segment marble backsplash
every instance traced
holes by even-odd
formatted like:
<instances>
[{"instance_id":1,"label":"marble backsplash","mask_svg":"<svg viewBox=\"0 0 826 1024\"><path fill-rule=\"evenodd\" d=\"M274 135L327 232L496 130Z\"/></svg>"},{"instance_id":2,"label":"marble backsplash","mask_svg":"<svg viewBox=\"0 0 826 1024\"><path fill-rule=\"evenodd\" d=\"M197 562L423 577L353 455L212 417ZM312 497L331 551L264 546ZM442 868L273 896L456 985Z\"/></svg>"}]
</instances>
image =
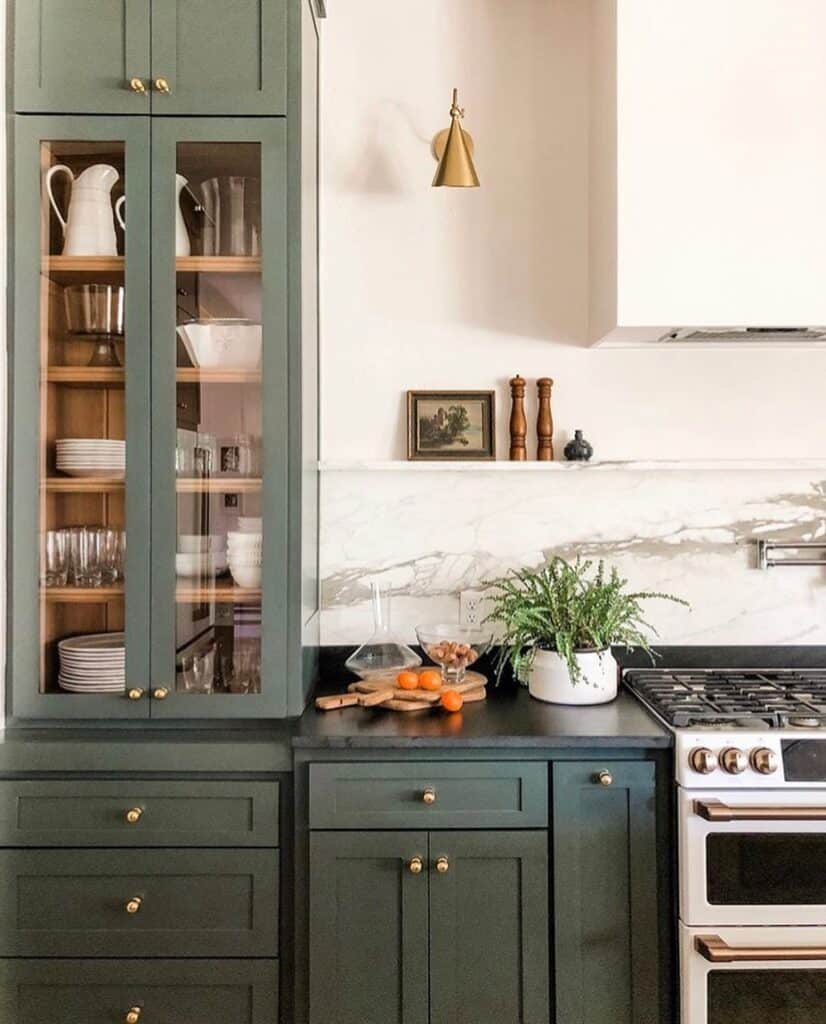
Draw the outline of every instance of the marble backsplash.
<instances>
[{"instance_id":1,"label":"marble backsplash","mask_svg":"<svg viewBox=\"0 0 826 1024\"><path fill-rule=\"evenodd\" d=\"M402 639L413 640L416 623L459 620L459 594L514 566L541 564L551 554L602 558L617 567L636 589L668 591L691 601L691 610L666 602L651 602L649 618L665 644L826 643L826 568L783 568L761 571L756 567L756 539L826 540L826 467L811 469L607 469L597 467L511 472L351 468L325 471L322 477L322 643L355 645L367 638L373 628L368 593L374 578L391 587L393 626Z\"/></svg>"}]
</instances>

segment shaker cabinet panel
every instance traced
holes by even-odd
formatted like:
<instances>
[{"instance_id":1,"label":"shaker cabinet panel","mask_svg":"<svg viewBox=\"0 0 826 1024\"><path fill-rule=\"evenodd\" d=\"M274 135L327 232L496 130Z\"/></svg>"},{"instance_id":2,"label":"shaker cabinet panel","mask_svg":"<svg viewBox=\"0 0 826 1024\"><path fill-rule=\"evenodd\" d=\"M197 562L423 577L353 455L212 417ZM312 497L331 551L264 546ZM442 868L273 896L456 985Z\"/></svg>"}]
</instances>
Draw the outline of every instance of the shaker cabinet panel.
<instances>
[{"instance_id":1,"label":"shaker cabinet panel","mask_svg":"<svg viewBox=\"0 0 826 1024\"><path fill-rule=\"evenodd\" d=\"M18 0L15 7L14 107L19 112L142 114L150 112L150 0ZM133 91L131 79L139 79L143 91Z\"/></svg>"},{"instance_id":2,"label":"shaker cabinet panel","mask_svg":"<svg viewBox=\"0 0 826 1024\"><path fill-rule=\"evenodd\" d=\"M160 0L152 0L152 52L153 114L286 115L287 47L287 2L283 0Z\"/></svg>"}]
</instances>

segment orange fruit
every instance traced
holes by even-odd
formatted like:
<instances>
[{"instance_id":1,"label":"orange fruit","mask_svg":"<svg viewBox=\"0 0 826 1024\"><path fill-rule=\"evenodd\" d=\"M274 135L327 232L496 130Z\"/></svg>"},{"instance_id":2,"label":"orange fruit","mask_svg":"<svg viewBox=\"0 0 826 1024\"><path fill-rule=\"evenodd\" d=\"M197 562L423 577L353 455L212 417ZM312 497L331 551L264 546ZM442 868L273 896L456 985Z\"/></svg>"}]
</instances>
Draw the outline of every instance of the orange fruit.
<instances>
[{"instance_id":1,"label":"orange fruit","mask_svg":"<svg viewBox=\"0 0 826 1024\"><path fill-rule=\"evenodd\" d=\"M400 688L406 690L414 690L419 688L419 678L416 672L409 671L401 671L397 677L397 683Z\"/></svg>"},{"instance_id":2,"label":"orange fruit","mask_svg":"<svg viewBox=\"0 0 826 1024\"><path fill-rule=\"evenodd\" d=\"M420 673L418 681L421 689L428 691L436 691L440 689L442 685L441 673L435 669L425 669Z\"/></svg>"},{"instance_id":3,"label":"orange fruit","mask_svg":"<svg viewBox=\"0 0 826 1024\"><path fill-rule=\"evenodd\" d=\"M448 690L441 696L441 704L444 709L450 712L457 712L462 708L464 701L463 696L454 690Z\"/></svg>"}]
</instances>

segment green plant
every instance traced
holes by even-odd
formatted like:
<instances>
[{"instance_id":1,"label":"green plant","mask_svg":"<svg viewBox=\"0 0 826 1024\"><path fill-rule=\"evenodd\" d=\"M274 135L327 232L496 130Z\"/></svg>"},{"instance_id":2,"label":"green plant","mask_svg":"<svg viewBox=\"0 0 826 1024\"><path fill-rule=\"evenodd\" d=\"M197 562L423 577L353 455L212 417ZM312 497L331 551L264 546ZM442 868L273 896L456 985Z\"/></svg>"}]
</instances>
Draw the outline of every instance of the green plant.
<instances>
[{"instance_id":1,"label":"green plant","mask_svg":"<svg viewBox=\"0 0 826 1024\"><path fill-rule=\"evenodd\" d=\"M654 660L649 640L657 631L643 618L641 602L650 599L670 600L687 606L687 602L668 594L626 591L628 581L622 578L614 567L607 571L604 563L578 560L572 564L560 557L554 557L542 568L513 570L507 576L485 583L493 589L492 610L485 620L503 624L497 671L497 681L508 663L517 679L524 682L532 666L537 649L555 651L566 661L573 684L582 677L576 655L577 651L590 650L600 651L613 644L642 649Z\"/></svg>"}]
</instances>

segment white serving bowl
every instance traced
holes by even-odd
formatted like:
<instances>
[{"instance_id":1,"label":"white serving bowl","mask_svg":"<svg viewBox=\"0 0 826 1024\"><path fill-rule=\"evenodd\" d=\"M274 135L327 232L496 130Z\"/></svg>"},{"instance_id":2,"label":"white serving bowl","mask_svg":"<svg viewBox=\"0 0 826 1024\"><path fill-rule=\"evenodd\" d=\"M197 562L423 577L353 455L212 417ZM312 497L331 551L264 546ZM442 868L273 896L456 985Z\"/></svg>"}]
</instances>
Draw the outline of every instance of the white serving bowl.
<instances>
[{"instance_id":1,"label":"white serving bowl","mask_svg":"<svg viewBox=\"0 0 826 1024\"><path fill-rule=\"evenodd\" d=\"M211 551L217 553L225 550L225 542L223 536L217 535L180 535L178 539L178 546L179 552L191 554L203 553Z\"/></svg>"},{"instance_id":2,"label":"white serving bowl","mask_svg":"<svg viewBox=\"0 0 826 1024\"><path fill-rule=\"evenodd\" d=\"M223 553L202 552L198 553L184 553L176 553L176 573L178 577L189 578L217 575L225 571L227 567L227 560Z\"/></svg>"},{"instance_id":3,"label":"white serving bowl","mask_svg":"<svg viewBox=\"0 0 826 1024\"><path fill-rule=\"evenodd\" d=\"M260 368L262 352L262 325L239 319L193 320L177 327L177 331L193 364L204 369L225 369L254 370Z\"/></svg>"},{"instance_id":4,"label":"white serving bowl","mask_svg":"<svg viewBox=\"0 0 826 1024\"><path fill-rule=\"evenodd\" d=\"M262 570L260 566L234 566L230 565L230 570L237 585L242 587L253 588L260 587L262 580Z\"/></svg>"}]
</instances>

